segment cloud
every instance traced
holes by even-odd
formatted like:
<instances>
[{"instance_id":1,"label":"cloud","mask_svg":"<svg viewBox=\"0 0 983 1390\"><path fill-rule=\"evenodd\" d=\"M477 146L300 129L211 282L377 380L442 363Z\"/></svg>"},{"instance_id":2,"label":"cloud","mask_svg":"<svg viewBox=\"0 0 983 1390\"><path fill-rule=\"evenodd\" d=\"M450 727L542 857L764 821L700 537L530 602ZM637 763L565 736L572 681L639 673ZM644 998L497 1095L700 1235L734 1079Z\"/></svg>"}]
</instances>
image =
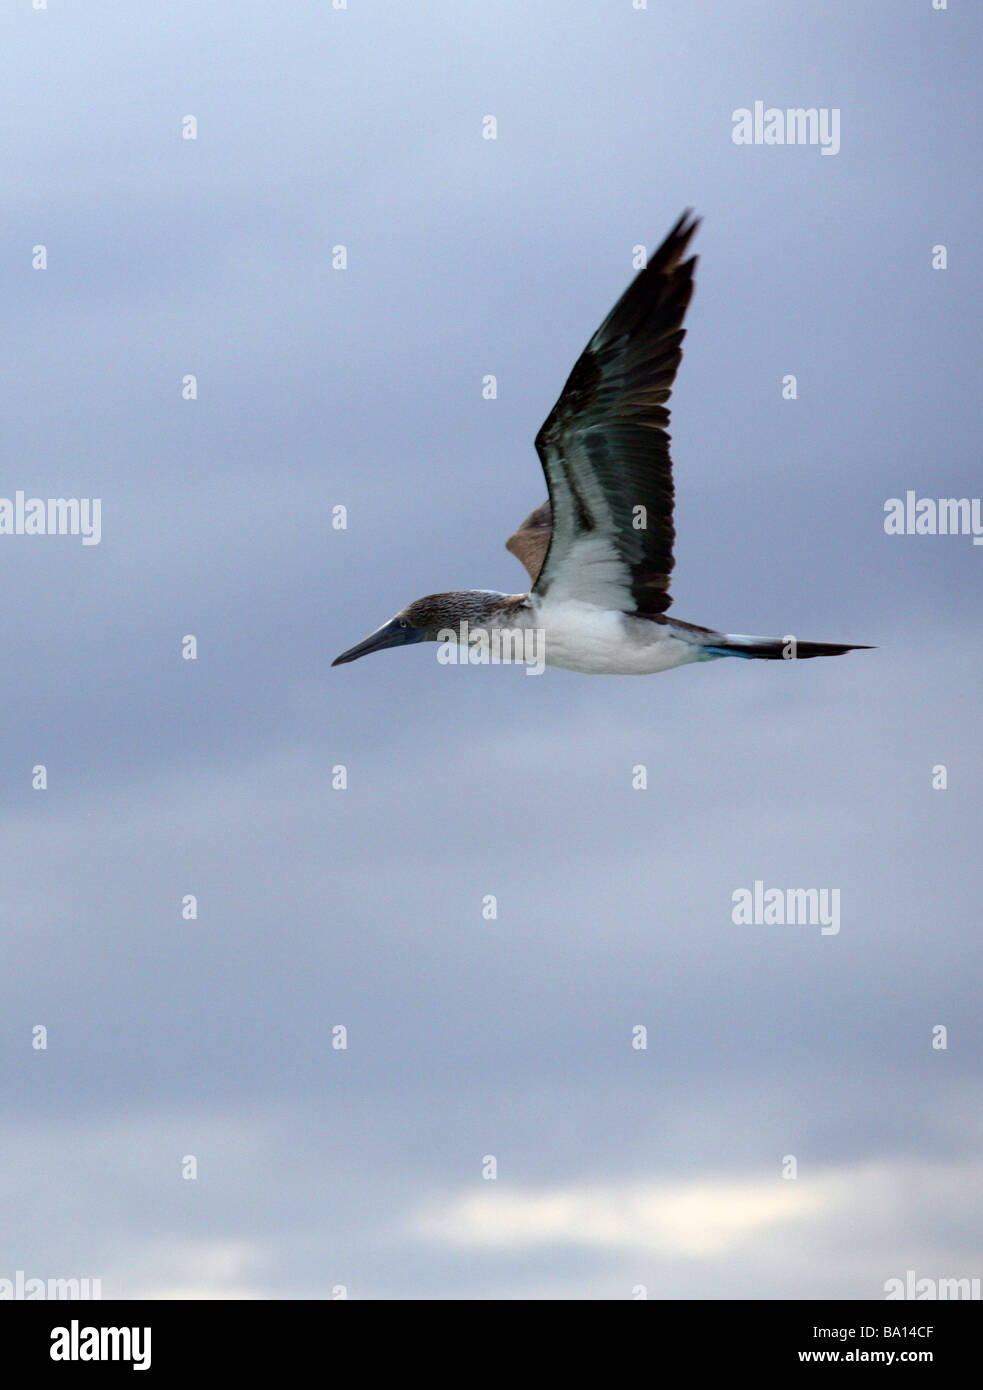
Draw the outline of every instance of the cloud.
<instances>
[{"instance_id":1,"label":"cloud","mask_svg":"<svg viewBox=\"0 0 983 1390\"><path fill-rule=\"evenodd\" d=\"M672 1184L645 1183L568 1186L521 1194L489 1190L466 1196L420 1216L415 1228L424 1238L478 1248L520 1250L542 1245L580 1245L605 1250L642 1251L652 1254L712 1256L733 1248L750 1237L784 1224L799 1223L825 1209L835 1217L835 1207L827 1207L828 1194L814 1184L809 1187L792 1182L737 1182L721 1180Z\"/></svg>"},{"instance_id":2,"label":"cloud","mask_svg":"<svg viewBox=\"0 0 983 1390\"><path fill-rule=\"evenodd\" d=\"M886 1162L829 1166L807 1178L734 1178L726 1176L569 1184L517 1191L492 1184L418 1210L411 1227L420 1238L468 1255L528 1257L546 1251L559 1261L564 1250L590 1252L605 1263L624 1268L619 1296L626 1296L630 1280L644 1270L656 1296L802 1297L825 1289L825 1296L882 1298L886 1281L913 1267L927 1277L978 1277L983 1267L983 1231L977 1228L959 1235L941 1230L948 1221L959 1222L965 1195L979 1179L976 1162L910 1163Z\"/></svg>"},{"instance_id":3,"label":"cloud","mask_svg":"<svg viewBox=\"0 0 983 1390\"><path fill-rule=\"evenodd\" d=\"M257 1245L244 1241L210 1241L173 1238L133 1252L125 1269L110 1275L108 1283L118 1285L123 1279L128 1290L127 1297L171 1300L194 1299L223 1299L238 1300L263 1298L267 1292L259 1282L250 1282L261 1253Z\"/></svg>"}]
</instances>

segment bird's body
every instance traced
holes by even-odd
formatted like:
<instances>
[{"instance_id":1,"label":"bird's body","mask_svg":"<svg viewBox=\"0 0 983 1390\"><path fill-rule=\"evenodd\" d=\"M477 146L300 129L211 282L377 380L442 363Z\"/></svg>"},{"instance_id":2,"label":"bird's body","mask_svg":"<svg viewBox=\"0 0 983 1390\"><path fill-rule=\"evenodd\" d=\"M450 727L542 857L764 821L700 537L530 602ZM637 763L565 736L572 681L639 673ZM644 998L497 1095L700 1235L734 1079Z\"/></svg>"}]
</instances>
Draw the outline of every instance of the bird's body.
<instances>
[{"instance_id":1,"label":"bird's body","mask_svg":"<svg viewBox=\"0 0 983 1390\"><path fill-rule=\"evenodd\" d=\"M547 665L594 674L644 675L666 671L690 662L709 659L706 647L667 623L663 624L610 609L600 609L577 601L551 604L547 600L533 616L533 625L544 633L544 658Z\"/></svg>"},{"instance_id":2,"label":"bird's body","mask_svg":"<svg viewBox=\"0 0 983 1390\"><path fill-rule=\"evenodd\" d=\"M467 618L470 632L506 633L517 630L534 634L537 641L521 650L540 654L545 665L592 674L644 675L664 671L691 662L711 659L723 653L711 651L704 639L715 635L669 621L643 618L576 600L560 601L538 600L535 595L501 595L497 604L490 597L486 612ZM451 594L442 597L453 601Z\"/></svg>"},{"instance_id":3,"label":"bird's body","mask_svg":"<svg viewBox=\"0 0 983 1390\"><path fill-rule=\"evenodd\" d=\"M682 258L697 224L685 214L606 318L579 359L536 440L550 499L530 514L506 544L527 568L532 582L529 594L510 595L482 589L429 595L410 604L368 638L337 658L336 665L384 648L421 641L468 642L474 634L532 636L536 663L596 674L642 675L726 656L785 659L841 654L853 646L729 635L664 616L671 603L669 579L674 563L673 486L668 433L668 399L681 355L684 316L692 291L695 257ZM528 660L529 641L520 644Z\"/></svg>"}]
</instances>

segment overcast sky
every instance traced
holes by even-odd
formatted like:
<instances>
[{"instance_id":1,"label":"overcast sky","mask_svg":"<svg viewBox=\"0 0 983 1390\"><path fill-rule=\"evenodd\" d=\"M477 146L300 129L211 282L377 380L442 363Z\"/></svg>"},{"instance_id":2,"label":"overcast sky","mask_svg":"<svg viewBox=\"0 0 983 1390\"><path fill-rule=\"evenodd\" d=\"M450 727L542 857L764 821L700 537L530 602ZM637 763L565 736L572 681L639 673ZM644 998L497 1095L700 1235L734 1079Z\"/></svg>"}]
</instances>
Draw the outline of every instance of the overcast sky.
<instances>
[{"instance_id":1,"label":"overcast sky","mask_svg":"<svg viewBox=\"0 0 983 1390\"><path fill-rule=\"evenodd\" d=\"M0 1277L100 1277L105 1296L566 1298L883 1296L886 1279L983 1275L979 863L982 549L966 536L886 536L883 505L891 496L972 497L980 492L980 12L956 0L942 13L928 0L801 3L597 0L263 5L15 0L0 21L7 73L1 153L3 496L102 498L102 537L0 535L2 607ZM425 645L330 670L330 660L418 595L457 587L524 588L503 540L545 493L532 441L578 353L632 274L632 247L656 245L686 206L702 214L696 291L672 413L678 507L674 615L727 631L875 644L878 650L809 663L722 661L643 679L440 666ZM734 144L732 112L757 102L840 111L840 148ZM763 885L840 890L840 927L734 925L732 895Z\"/></svg>"}]
</instances>

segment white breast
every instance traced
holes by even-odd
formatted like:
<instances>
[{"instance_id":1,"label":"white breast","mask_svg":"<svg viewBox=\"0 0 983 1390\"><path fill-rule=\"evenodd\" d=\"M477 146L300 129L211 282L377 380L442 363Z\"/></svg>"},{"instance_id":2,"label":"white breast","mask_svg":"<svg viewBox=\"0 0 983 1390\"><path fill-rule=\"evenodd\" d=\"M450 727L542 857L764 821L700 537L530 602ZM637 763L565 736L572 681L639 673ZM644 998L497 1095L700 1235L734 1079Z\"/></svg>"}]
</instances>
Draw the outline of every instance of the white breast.
<instances>
[{"instance_id":1,"label":"white breast","mask_svg":"<svg viewBox=\"0 0 983 1390\"><path fill-rule=\"evenodd\" d=\"M548 665L589 673L637 675L654 673L705 658L699 645L673 632L670 626L632 617L623 613L573 601L551 602L548 595L534 610L533 625L545 631L546 661Z\"/></svg>"}]
</instances>

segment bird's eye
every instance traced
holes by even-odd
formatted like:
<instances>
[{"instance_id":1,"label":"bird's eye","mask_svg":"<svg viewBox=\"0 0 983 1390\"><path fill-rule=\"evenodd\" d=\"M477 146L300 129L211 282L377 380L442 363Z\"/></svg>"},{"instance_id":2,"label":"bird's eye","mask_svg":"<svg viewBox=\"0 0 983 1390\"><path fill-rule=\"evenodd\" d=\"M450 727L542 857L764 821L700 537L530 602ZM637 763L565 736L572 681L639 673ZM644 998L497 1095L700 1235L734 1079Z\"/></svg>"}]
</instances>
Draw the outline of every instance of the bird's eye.
<instances>
[{"instance_id":1,"label":"bird's eye","mask_svg":"<svg viewBox=\"0 0 983 1390\"><path fill-rule=\"evenodd\" d=\"M401 619L399 624L401 628L406 629L409 625L407 620Z\"/></svg>"}]
</instances>

